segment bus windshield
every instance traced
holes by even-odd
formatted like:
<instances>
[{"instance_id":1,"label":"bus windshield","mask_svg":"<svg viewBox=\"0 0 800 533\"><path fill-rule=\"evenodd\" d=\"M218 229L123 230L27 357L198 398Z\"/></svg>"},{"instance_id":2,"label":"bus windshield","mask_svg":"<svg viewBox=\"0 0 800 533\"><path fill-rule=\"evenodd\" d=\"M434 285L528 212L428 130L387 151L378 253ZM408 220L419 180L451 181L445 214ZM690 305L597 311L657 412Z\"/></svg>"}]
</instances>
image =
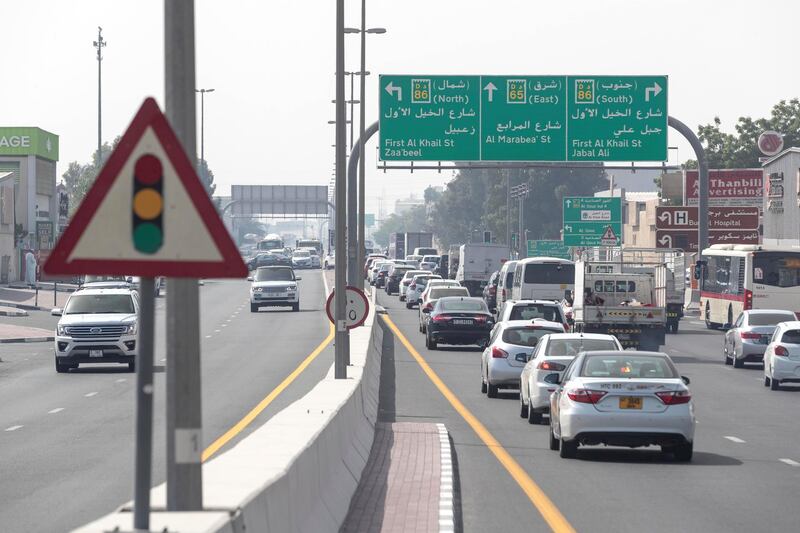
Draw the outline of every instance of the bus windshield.
<instances>
[{"instance_id":1,"label":"bus windshield","mask_svg":"<svg viewBox=\"0 0 800 533\"><path fill-rule=\"evenodd\" d=\"M283 241L280 239L267 238L259 242L258 247L259 250L265 251L279 249L283 249Z\"/></svg>"},{"instance_id":2,"label":"bus windshield","mask_svg":"<svg viewBox=\"0 0 800 533\"><path fill-rule=\"evenodd\" d=\"M524 277L524 283L529 284L570 284L574 283L574 264L552 263L532 263L525 266Z\"/></svg>"}]
</instances>

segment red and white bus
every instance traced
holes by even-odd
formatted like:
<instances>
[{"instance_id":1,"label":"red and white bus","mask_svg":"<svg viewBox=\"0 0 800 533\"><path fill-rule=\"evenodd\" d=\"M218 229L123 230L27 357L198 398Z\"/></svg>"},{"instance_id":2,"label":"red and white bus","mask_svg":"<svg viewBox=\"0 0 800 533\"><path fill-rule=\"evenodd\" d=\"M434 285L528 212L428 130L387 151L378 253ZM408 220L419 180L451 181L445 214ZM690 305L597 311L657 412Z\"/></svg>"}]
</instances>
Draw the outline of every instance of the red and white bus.
<instances>
[{"instance_id":1,"label":"red and white bus","mask_svg":"<svg viewBox=\"0 0 800 533\"><path fill-rule=\"evenodd\" d=\"M724 244L712 246L702 252L702 259L705 263L700 282L700 311L707 327L711 329L729 327L744 309L782 309L800 312L800 248Z\"/></svg>"}]
</instances>

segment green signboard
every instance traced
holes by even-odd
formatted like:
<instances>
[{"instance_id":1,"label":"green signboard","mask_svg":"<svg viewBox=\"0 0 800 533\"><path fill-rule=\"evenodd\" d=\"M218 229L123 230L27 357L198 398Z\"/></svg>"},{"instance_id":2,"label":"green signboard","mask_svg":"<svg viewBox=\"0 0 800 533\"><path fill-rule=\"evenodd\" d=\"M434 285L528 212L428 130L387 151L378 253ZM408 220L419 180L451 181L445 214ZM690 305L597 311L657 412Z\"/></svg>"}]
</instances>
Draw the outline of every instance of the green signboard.
<instances>
[{"instance_id":1,"label":"green signboard","mask_svg":"<svg viewBox=\"0 0 800 533\"><path fill-rule=\"evenodd\" d=\"M364 223L365 227L373 227L375 224L375 214L373 213L365 213L364 216Z\"/></svg>"},{"instance_id":2,"label":"green signboard","mask_svg":"<svg viewBox=\"0 0 800 533\"><path fill-rule=\"evenodd\" d=\"M382 160L425 161L665 161L667 157L667 76L415 76L383 75L380 79L380 156Z\"/></svg>"},{"instance_id":3,"label":"green signboard","mask_svg":"<svg viewBox=\"0 0 800 533\"><path fill-rule=\"evenodd\" d=\"M561 240L527 240L527 257L552 257L566 259L572 259L569 248Z\"/></svg>"},{"instance_id":4,"label":"green signboard","mask_svg":"<svg viewBox=\"0 0 800 533\"><path fill-rule=\"evenodd\" d=\"M33 155L56 162L58 158L59 141L58 136L39 128L31 127L0 127L0 156L22 156Z\"/></svg>"},{"instance_id":5,"label":"green signboard","mask_svg":"<svg viewBox=\"0 0 800 533\"><path fill-rule=\"evenodd\" d=\"M621 197L564 197L563 202L563 243L568 246L619 246L622 241L622 214Z\"/></svg>"}]
</instances>

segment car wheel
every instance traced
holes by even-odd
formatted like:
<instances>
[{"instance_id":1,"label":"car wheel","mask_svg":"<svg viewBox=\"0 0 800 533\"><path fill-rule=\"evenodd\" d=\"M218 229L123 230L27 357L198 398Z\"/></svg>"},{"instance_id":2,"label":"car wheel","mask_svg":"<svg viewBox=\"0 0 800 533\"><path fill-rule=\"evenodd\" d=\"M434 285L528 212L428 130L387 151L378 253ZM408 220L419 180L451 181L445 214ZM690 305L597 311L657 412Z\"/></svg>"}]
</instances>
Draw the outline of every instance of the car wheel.
<instances>
[{"instance_id":1,"label":"car wheel","mask_svg":"<svg viewBox=\"0 0 800 533\"><path fill-rule=\"evenodd\" d=\"M399 301L405 301L405 296L401 295L399 297Z\"/></svg>"},{"instance_id":2,"label":"car wheel","mask_svg":"<svg viewBox=\"0 0 800 533\"><path fill-rule=\"evenodd\" d=\"M770 386L770 383L771 381L769 377L765 375L764 378L764 386Z\"/></svg>"},{"instance_id":3,"label":"car wheel","mask_svg":"<svg viewBox=\"0 0 800 533\"><path fill-rule=\"evenodd\" d=\"M733 315L732 308L730 305L728 309L727 322L724 327L725 329L729 329L732 327L733 323Z\"/></svg>"},{"instance_id":4,"label":"car wheel","mask_svg":"<svg viewBox=\"0 0 800 533\"><path fill-rule=\"evenodd\" d=\"M770 388L772 391L776 391L780 390L780 381L773 377L770 380Z\"/></svg>"},{"instance_id":5,"label":"car wheel","mask_svg":"<svg viewBox=\"0 0 800 533\"><path fill-rule=\"evenodd\" d=\"M128 363L128 370L131 372L135 372L136 370L136 364L135 362L132 362Z\"/></svg>"},{"instance_id":6,"label":"car wheel","mask_svg":"<svg viewBox=\"0 0 800 533\"><path fill-rule=\"evenodd\" d=\"M734 368L743 368L744 366L744 360L742 359L737 358L736 355L735 350L731 355L732 359L732 363Z\"/></svg>"},{"instance_id":7,"label":"car wheel","mask_svg":"<svg viewBox=\"0 0 800 533\"><path fill-rule=\"evenodd\" d=\"M562 438L560 441L560 457L565 458L575 458L577 453L578 446L578 442L574 440L570 441L566 440Z\"/></svg>"},{"instance_id":8,"label":"car wheel","mask_svg":"<svg viewBox=\"0 0 800 533\"><path fill-rule=\"evenodd\" d=\"M485 394L487 391L487 384L483 377L483 372L481 372L481 393Z\"/></svg>"},{"instance_id":9,"label":"car wheel","mask_svg":"<svg viewBox=\"0 0 800 533\"><path fill-rule=\"evenodd\" d=\"M406 302L406 307L407 309L411 309L413 308L413 304L412 304L408 302Z\"/></svg>"},{"instance_id":10,"label":"car wheel","mask_svg":"<svg viewBox=\"0 0 800 533\"><path fill-rule=\"evenodd\" d=\"M499 389L500 388L496 385L492 385L491 383L487 383L487 396L490 398L497 398Z\"/></svg>"},{"instance_id":11,"label":"car wheel","mask_svg":"<svg viewBox=\"0 0 800 533\"><path fill-rule=\"evenodd\" d=\"M299 302L297 303L292 304L292 311L295 312L299 312L300 309Z\"/></svg>"},{"instance_id":12,"label":"car wheel","mask_svg":"<svg viewBox=\"0 0 800 533\"><path fill-rule=\"evenodd\" d=\"M477 344L482 350L486 348L487 347L489 343L489 339L487 338L486 338L479 340L479 342Z\"/></svg>"},{"instance_id":13,"label":"car wheel","mask_svg":"<svg viewBox=\"0 0 800 533\"><path fill-rule=\"evenodd\" d=\"M686 462L691 461L693 453L693 443L685 443L675 446L673 451L674 457L677 461Z\"/></svg>"},{"instance_id":14,"label":"car wheel","mask_svg":"<svg viewBox=\"0 0 800 533\"><path fill-rule=\"evenodd\" d=\"M252 304L251 302L250 307L250 311L253 312L258 312L259 308L258 305Z\"/></svg>"},{"instance_id":15,"label":"car wheel","mask_svg":"<svg viewBox=\"0 0 800 533\"><path fill-rule=\"evenodd\" d=\"M435 350L439 347L436 341L434 341L430 335L426 334L426 347L431 350Z\"/></svg>"},{"instance_id":16,"label":"car wheel","mask_svg":"<svg viewBox=\"0 0 800 533\"><path fill-rule=\"evenodd\" d=\"M520 417L523 418L527 418L529 415L529 405L525 403L523 399L522 391L520 388Z\"/></svg>"},{"instance_id":17,"label":"car wheel","mask_svg":"<svg viewBox=\"0 0 800 533\"><path fill-rule=\"evenodd\" d=\"M529 406L528 415L528 423L534 425L538 425L542 423L543 418L542 413L535 410Z\"/></svg>"},{"instance_id":18,"label":"car wheel","mask_svg":"<svg viewBox=\"0 0 800 533\"><path fill-rule=\"evenodd\" d=\"M560 449L560 442L557 438L556 440L553 430L552 425L551 423L549 430L549 446L550 450L557 451Z\"/></svg>"},{"instance_id":19,"label":"car wheel","mask_svg":"<svg viewBox=\"0 0 800 533\"><path fill-rule=\"evenodd\" d=\"M66 373L71 368L73 368L73 366L68 364L60 364L56 358L55 360L55 366L57 373Z\"/></svg>"}]
</instances>

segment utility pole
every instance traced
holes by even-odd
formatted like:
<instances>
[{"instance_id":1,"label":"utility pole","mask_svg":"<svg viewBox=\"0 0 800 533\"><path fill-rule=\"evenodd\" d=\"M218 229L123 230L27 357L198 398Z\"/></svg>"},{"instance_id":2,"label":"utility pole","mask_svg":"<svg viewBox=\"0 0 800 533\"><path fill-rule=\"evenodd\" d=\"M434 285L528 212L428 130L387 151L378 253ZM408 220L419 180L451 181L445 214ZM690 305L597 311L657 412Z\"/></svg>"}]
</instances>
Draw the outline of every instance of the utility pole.
<instances>
[{"instance_id":1,"label":"utility pole","mask_svg":"<svg viewBox=\"0 0 800 533\"><path fill-rule=\"evenodd\" d=\"M201 156L200 160L201 176L203 180L204 187L210 192L209 189L207 166L204 156L204 97L205 93L215 92L214 87L209 89L195 89L195 92L201 94Z\"/></svg>"},{"instance_id":2,"label":"utility pole","mask_svg":"<svg viewBox=\"0 0 800 533\"><path fill-rule=\"evenodd\" d=\"M172 511L197 511L202 509L202 475L201 462L202 442L201 375L198 284L195 278L172 278L168 280L167 307L167 367L166 371L167 437L167 510ZM165 91L166 115L190 161L196 165L196 127L195 70L194 0L164 0L165 58Z\"/></svg>"},{"instance_id":3,"label":"utility pole","mask_svg":"<svg viewBox=\"0 0 800 533\"><path fill-rule=\"evenodd\" d=\"M98 40L93 42L93 46L97 49L98 75L98 127L97 156L97 162L98 170L102 165L102 117L101 100L102 86L101 79L102 50L108 43L103 39L102 32L102 28L98 26Z\"/></svg>"},{"instance_id":4,"label":"utility pole","mask_svg":"<svg viewBox=\"0 0 800 533\"><path fill-rule=\"evenodd\" d=\"M346 281L348 254L346 239L347 203L346 160L346 117L344 75L344 0L336 0L336 38L335 42L336 58L335 146L335 175L336 219L335 228L336 254L334 290L336 295L334 308L335 330L335 363L334 367L336 379L346 379L349 360L349 333L346 327Z\"/></svg>"}]
</instances>

